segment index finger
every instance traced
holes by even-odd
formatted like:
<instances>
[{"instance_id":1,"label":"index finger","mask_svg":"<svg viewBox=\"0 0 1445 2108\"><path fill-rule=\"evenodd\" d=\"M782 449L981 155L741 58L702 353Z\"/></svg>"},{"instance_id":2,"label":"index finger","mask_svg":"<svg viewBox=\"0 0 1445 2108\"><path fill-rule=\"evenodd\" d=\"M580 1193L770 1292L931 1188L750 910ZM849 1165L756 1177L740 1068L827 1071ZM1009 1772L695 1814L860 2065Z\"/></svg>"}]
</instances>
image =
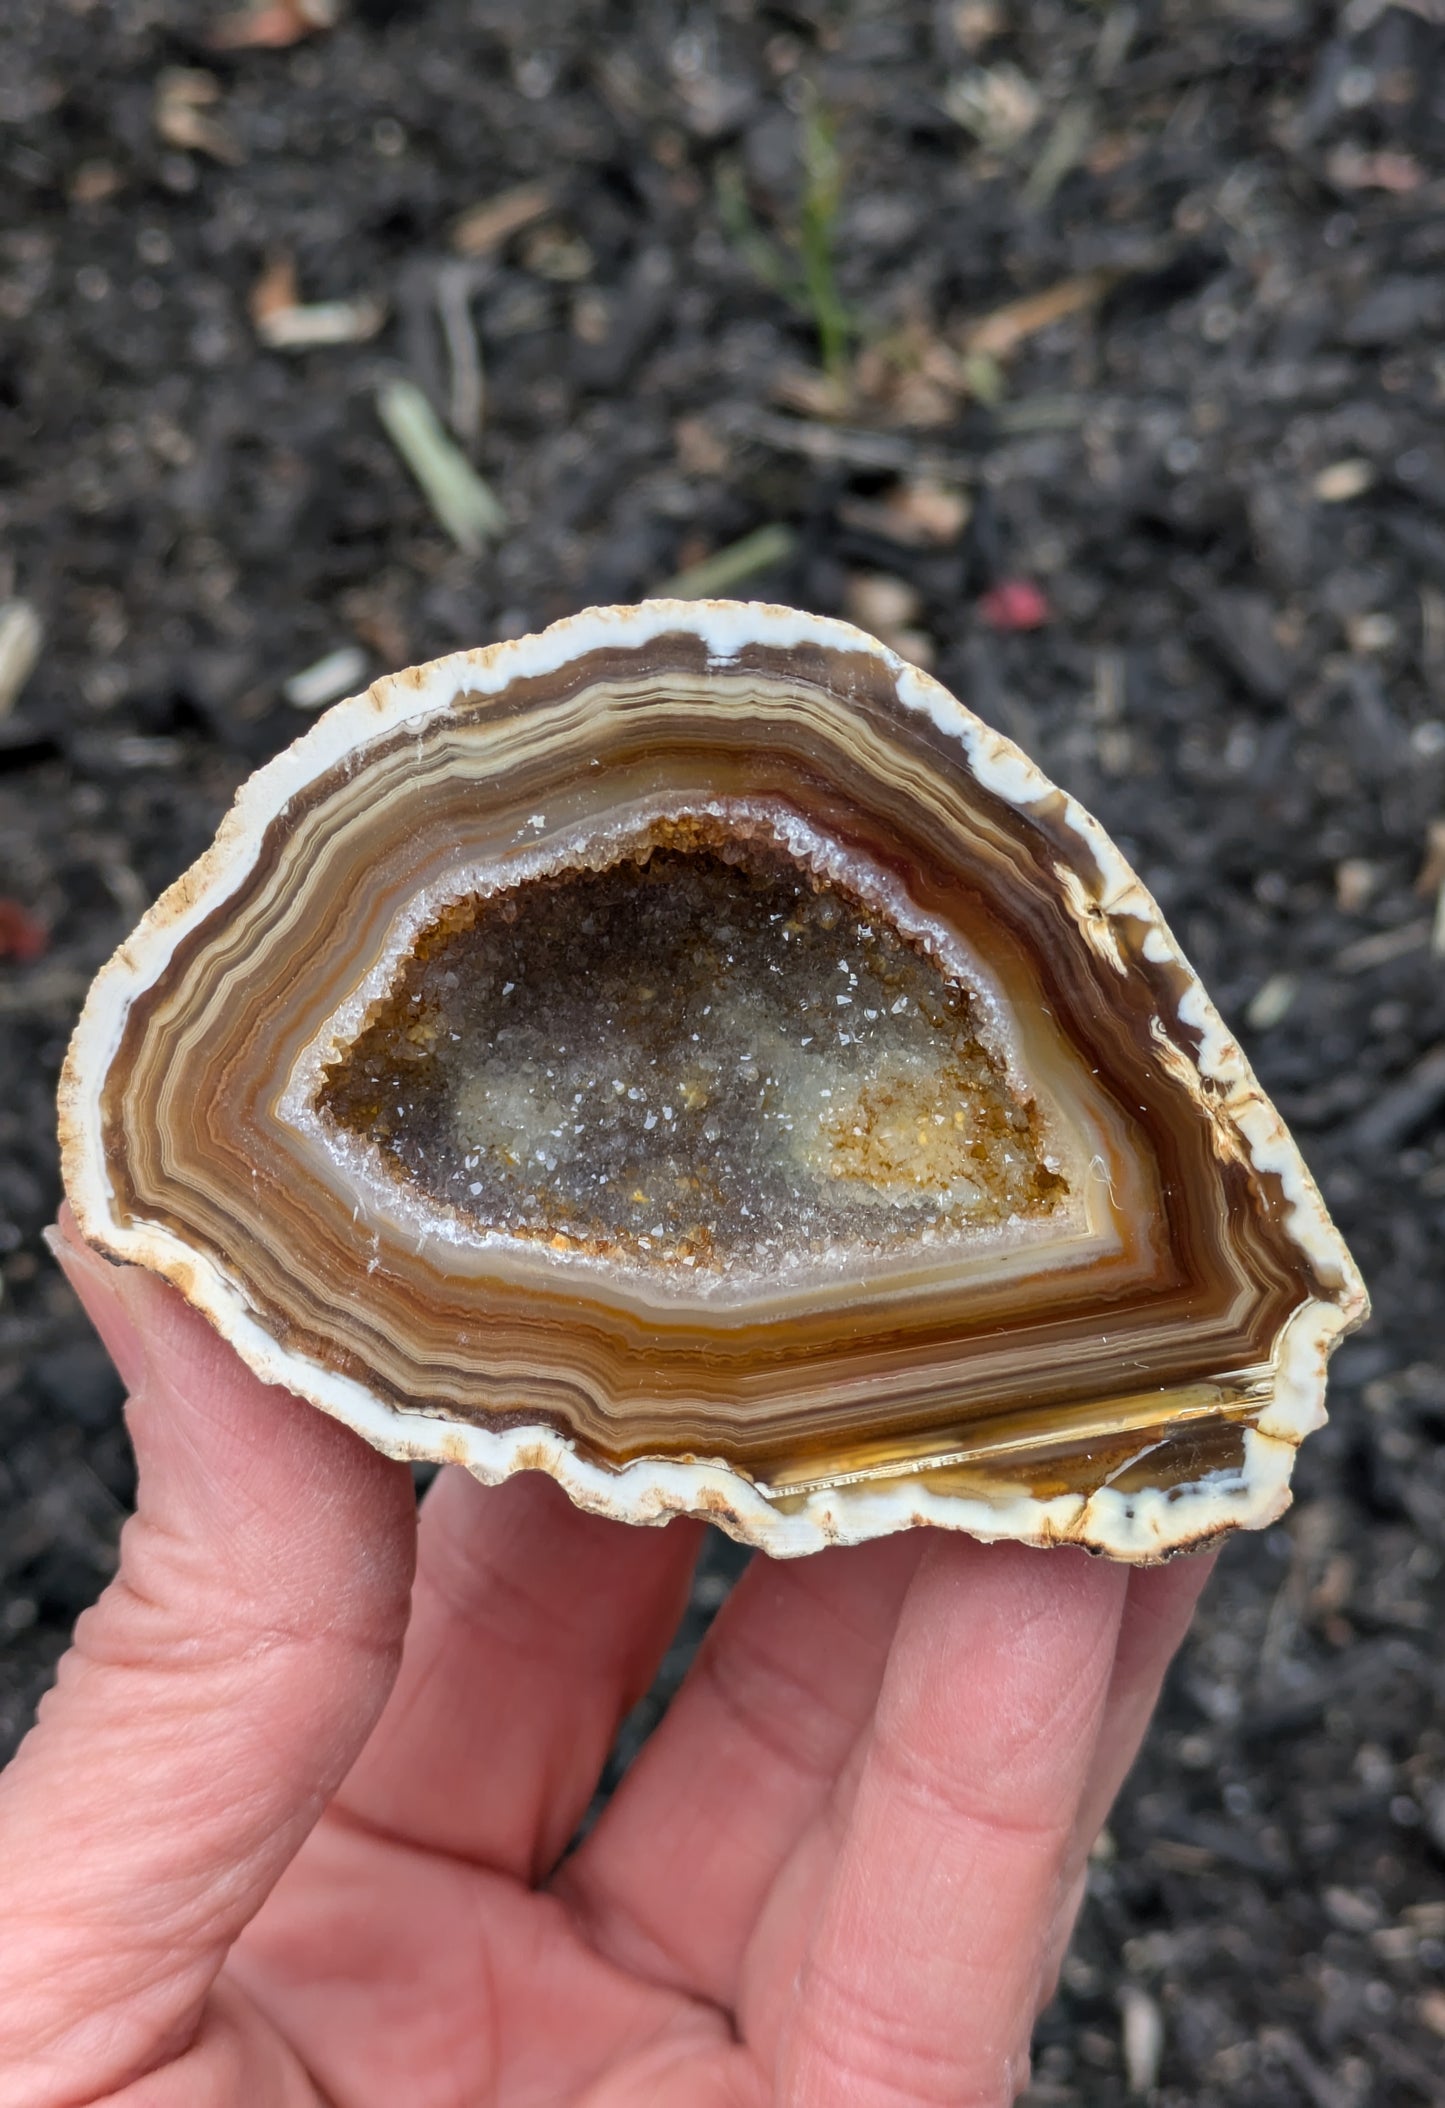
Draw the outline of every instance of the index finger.
<instances>
[{"instance_id":1,"label":"index finger","mask_svg":"<svg viewBox=\"0 0 1445 2108\"><path fill-rule=\"evenodd\" d=\"M414 1525L410 1477L321 1413L258 1381L175 1292L151 1276L112 1266L70 1237L56 1252L131 1387L129 1418L139 1469L138 1511L124 1529L119 1574L83 1619L35 1727L0 1781L0 1838L6 1966L0 1973L0 2098L9 2101L106 2096L184 2046L230 1943L264 1898L348 1767L375 1719L393 1676L406 1614Z\"/></svg>"}]
</instances>

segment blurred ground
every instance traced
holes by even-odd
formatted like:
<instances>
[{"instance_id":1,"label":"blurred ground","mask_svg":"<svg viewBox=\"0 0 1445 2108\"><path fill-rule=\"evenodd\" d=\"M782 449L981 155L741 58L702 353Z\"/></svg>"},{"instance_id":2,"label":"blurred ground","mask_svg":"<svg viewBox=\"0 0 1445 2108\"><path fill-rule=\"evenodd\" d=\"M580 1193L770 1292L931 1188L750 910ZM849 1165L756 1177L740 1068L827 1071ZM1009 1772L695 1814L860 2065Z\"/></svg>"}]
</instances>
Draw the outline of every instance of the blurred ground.
<instances>
[{"instance_id":1,"label":"blurred ground","mask_svg":"<svg viewBox=\"0 0 1445 2108\"><path fill-rule=\"evenodd\" d=\"M1139 865L1296 1131L1373 1286L1377 1318L1338 1358L1333 1425L1307 1447L1288 1524L1232 1548L1096 1866L1077 1950L1039 2035L1034 2107L1147 2097L1170 2108L1341 2108L1445 2101L1445 1449L1440 1249L1445 1220L1445 1003L1432 935L1445 862L1445 53L1437 4L1004 0L635 0L358 0L313 35L300 0L234 18L173 0L10 0L0 23L0 601L24 599L45 624L39 664L0 721L0 1749L20 1735L73 1617L105 1580L130 1486L115 1383L37 1241L57 1202L51 1093L86 980L156 891L204 846L239 778L305 726L285 684L343 649L345 682L651 588L762 527L765 568L734 562L738 586L895 632L1100 815ZM377 417L378 385L401 376L423 389L506 508L506 529L475 555L448 540ZM699 1625L737 1563L720 1547L699 1589Z\"/></svg>"}]
</instances>

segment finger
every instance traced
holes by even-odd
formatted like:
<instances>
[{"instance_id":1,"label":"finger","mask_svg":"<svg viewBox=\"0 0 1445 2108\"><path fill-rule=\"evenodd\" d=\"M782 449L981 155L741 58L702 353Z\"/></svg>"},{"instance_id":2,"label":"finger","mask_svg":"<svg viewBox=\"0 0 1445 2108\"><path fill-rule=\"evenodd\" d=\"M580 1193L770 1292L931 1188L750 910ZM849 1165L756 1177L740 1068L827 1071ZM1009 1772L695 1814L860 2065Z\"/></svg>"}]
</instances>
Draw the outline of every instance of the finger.
<instances>
[{"instance_id":1,"label":"finger","mask_svg":"<svg viewBox=\"0 0 1445 2108\"><path fill-rule=\"evenodd\" d=\"M555 1887L581 1917L596 1947L623 1966L728 2007L734 2002L740 1963L766 1895L804 1827L816 1817L874 1704L899 1609L924 1547L924 1533L916 1532L859 1548L831 1550L793 1563L755 1560L715 1623L683 1688L585 1845L561 1868Z\"/></svg>"},{"instance_id":2,"label":"finger","mask_svg":"<svg viewBox=\"0 0 1445 2108\"><path fill-rule=\"evenodd\" d=\"M1081 1851L1087 1855L1135 1758L1156 1704L1165 1673L1187 1631L1201 1593L1214 1569L1215 1554L1177 1559L1164 1566L1131 1570L1101 1730L1080 1806L1078 1828Z\"/></svg>"},{"instance_id":3,"label":"finger","mask_svg":"<svg viewBox=\"0 0 1445 2108\"><path fill-rule=\"evenodd\" d=\"M1050 1947L1042 1993L1043 2003L1053 1996L1084 1892L1088 1858L1138 1751L1158 1698L1164 1675L1189 1626L1201 1592L1213 1570L1215 1554L1177 1559L1166 1566L1131 1571L1103 1719L1077 1815L1067 1870L1068 1900L1059 1912Z\"/></svg>"},{"instance_id":4,"label":"finger","mask_svg":"<svg viewBox=\"0 0 1445 2108\"><path fill-rule=\"evenodd\" d=\"M396 1690L371 1742L338 1798L337 1811L396 1837L533 1880L555 1865L585 1812L622 1717L646 1691L682 1614L701 1539L700 1526L676 1521L659 1530L633 1528L577 1511L550 1479L530 1472L497 1488L484 1488L458 1470L437 1480L423 1506L412 1620Z\"/></svg>"},{"instance_id":5,"label":"finger","mask_svg":"<svg viewBox=\"0 0 1445 2108\"><path fill-rule=\"evenodd\" d=\"M0 1783L0 1866L4 1866L7 1967L0 1975L0 2095L6 2102L106 2094L184 2046L225 1950L276 1879L365 1739L390 1685L404 1627L411 1558L413 1503L408 1475L321 1414L257 1380L170 1288L138 1270L115 1268L81 1245L65 1228L54 1249L132 1390L129 1419L139 1466L138 1512L123 1531L119 1575L81 1622L37 1725Z\"/></svg>"},{"instance_id":6,"label":"finger","mask_svg":"<svg viewBox=\"0 0 1445 2108\"><path fill-rule=\"evenodd\" d=\"M834 1869L817 1905L813 1932L798 1960L792 2013L776 2048L776 2089L792 2108L898 2108L901 2102L985 2103L1007 2100L1026 2074L1028 2041L1075 1824L1103 1714L1126 1587L1124 1570L1067 1551L1043 1556L1020 1547L950 1540L930 1546L905 1603Z\"/></svg>"}]
</instances>

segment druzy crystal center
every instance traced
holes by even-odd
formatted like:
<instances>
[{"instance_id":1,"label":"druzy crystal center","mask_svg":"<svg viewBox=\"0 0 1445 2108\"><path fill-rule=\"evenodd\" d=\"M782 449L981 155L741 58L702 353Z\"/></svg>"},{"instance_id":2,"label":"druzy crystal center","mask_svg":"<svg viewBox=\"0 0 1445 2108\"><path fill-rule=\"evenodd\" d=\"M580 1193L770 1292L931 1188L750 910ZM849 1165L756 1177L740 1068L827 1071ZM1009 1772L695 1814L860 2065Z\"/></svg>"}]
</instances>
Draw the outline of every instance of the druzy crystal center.
<instances>
[{"instance_id":1,"label":"druzy crystal center","mask_svg":"<svg viewBox=\"0 0 1445 2108\"><path fill-rule=\"evenodd\" d=\"M648 843L603 869L573 869L453 903L413 941L385 996L321 1079L317 1105L325 1121L379 1150L392 1176L474 1228L651 1266L749 1274L843 1248L888 1251L943 1238L969 1240L1051 1214L1068 1195L1039 1107L991 1044L978 995L879 912L767 843L693 840L683 847Z\"/></svg>"}]
</instances>

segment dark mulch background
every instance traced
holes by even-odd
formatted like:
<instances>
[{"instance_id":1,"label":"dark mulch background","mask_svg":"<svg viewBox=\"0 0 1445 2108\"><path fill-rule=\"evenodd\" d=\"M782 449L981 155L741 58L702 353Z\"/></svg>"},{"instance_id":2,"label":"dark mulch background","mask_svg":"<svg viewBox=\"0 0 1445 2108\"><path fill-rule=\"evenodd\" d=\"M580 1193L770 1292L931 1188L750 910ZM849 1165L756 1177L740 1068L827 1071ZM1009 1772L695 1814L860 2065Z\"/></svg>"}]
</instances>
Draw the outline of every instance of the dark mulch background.
<instances>
[{"instance_id":1,"label":"dark mulch background","mask_svg":"<svg viewBox=\"0 0 1445 2108\"><path fill-rule=\"evenodd\" d=\"M1155 2102L1333 2107L1445 2101L1444 1373L1440 1242L1445 1223L1445 1006L1420 871L1445 784L1445 46L1425 4L1119 3L674 0L356 0L337 28L288 50L209 51L207 10L171 0L8 0L0 30L0 591L25 595L47 625L42 662L0 732L0 888L50 929L43 957L0 960L0 1748L20 1735L73 1618L109 1573L131 1482L114 1381L38 1242L58 1200L50 1102L68 1028L88 978L154 893L203 847L239 777L304 727L281 684L339 645L361 645L371 672L532 626L589 601L633 597L761 523L792 526L796 553L746 589L827 611L865 605L874 573L906 582L941 675L1102 816L1140 866L1301 1139L1375 1291L1377 1318L1338 1358L1334 1423L1307 1446L1288 1523L1231 1549L1103 1849L1063 1993L1040 2027L1034 2103L1121 2102L1162 2017ZM506 502L511 529L481 560L451 549L378 425L377 381L406 371L445 406L449 366L436 315L456 212L533 178L555 184L557 214L476 270L466 297L488 380L478 464ZM797 221L800 118L811 92L837 131L846 185L836 248L843 295L874 341L846 431L799 452L796 374L816 361L810 326L750 270L718 204L718 170L740 170L759 225L782 235ZM372 341L295 355L261 350L246 305L263 267L289 252L305 299L376 295L390 318ZM1042 331L960 389L960 328L1004 302L1097 266L1117 273L1102 304ZM920 464L970 496L972 517L952 541L904 546L885 503ZM211 151L157 136L157 80L176 65L214 76ZM1010 577L1041 586L1054 620L1027 634L989 628L980 598ZM693 1616L700 1623L732 1568L719 1550Z\"/></svg>"}]
</instances>

